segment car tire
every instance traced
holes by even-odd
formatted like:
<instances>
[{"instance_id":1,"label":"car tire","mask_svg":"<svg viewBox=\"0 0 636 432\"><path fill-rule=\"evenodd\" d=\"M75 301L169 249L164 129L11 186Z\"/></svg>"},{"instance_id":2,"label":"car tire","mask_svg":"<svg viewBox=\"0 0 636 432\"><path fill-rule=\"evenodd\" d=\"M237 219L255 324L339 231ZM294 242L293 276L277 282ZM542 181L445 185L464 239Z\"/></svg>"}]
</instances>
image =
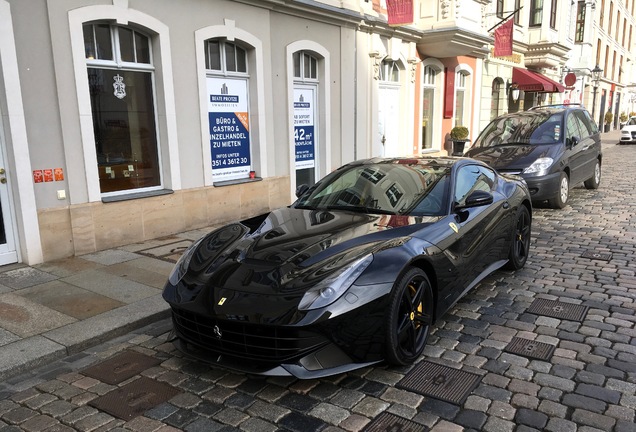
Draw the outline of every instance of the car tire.
<instances>
[{"instance_id":1,"label":"car tire","mask_svg":"<svg viewBox=\"0 0 636 432\"><path fill-rule=\"evenodd\" d=\"M593 176L584 182L584 186L588 189L598 189L601 179L601 164L599 160L597 158L596 162Z\"/></svg>"},{"instance_id":2,"label":"car tire","mask_svg":"<svg viewBox=\"0 0 636 432\"><path fill-rule=\"evenodd\" d=\"M388 363L401 366L413 363L422 353L426 344L432 322L433 300L431 284L426 273L421 268L411 267L400 276L396 281L390 296L390 303L387 316L386 357Z\"/></svg>"},{"instance_id":3,"label":"car tire","mask_svg":"<svg viewBox=\"0 0 636 432\"><path fill-rule=\"evenodd\" d=\"M550 207L560 209L564 208L569 198L569 178L565 172L561 172L559 181L559 185L557 195L553 198L549 200Z\"/></svg>"},{"instance_id":4,"label":"car tire","mask_svg":"<svg viewBox=\"0 0 636 432\"><path fill-rule=\"evenodd\" d=\"M530 213L527 207L522 204L517 212L517 215L515 221L515 226L512 234L513 236L508 255L508 262L504 267L505 269L512 270L518 270L524 267L527 260L529 250L531 235L531 218Z\"/></svg>"}]
</instances>

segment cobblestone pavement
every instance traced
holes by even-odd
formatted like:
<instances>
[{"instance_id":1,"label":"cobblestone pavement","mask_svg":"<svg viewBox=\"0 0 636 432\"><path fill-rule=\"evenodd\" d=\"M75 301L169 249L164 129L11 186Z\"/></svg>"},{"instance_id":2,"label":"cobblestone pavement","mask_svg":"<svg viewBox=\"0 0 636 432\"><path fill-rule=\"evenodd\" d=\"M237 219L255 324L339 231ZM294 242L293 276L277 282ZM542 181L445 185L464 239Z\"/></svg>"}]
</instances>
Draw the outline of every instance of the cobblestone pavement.
<instances>
[{"instance_id":1,"label":"cobblestone pavement","mask_svg":"<svg viewBox=\"0 0 636 432\"><path fill-rule=\"evenodd\" d=\"M301 381L297 379L248 376L210 367L184 358L166 341L171 325L167 319L11 380L0 385L0 431L175 431L357 431L369 426L380 413L388 412L418 425L414 430L450 431L473 430L485 431L616 432L635 431L636 385L636 146L617 146L614 141L604 145L603 181L599 190L591 192L581 187L572 190L571 204L561 211L535 208L531 256L525 268L517 273L497 272L479 285L436 325L422 359L481 375L479 383L460 406L396 388L396 384L411 368L374 367L319 380ZM137 351L161 360L159 365L146 368L140 375L176 388L181 393L130 420L123 420L92 407L89 402L140 378L139 374L115 386L83 374L86 368L125 350ZM590 307L581 323L526 312L535 299L555 300ZM549 361L533 360L503 351L514 336L552 345L555 349ZM581 256L591 250L598 254L590 259ZM404 431L412 429L396 427L382 430Z\"/></svg>"}]
</instances>

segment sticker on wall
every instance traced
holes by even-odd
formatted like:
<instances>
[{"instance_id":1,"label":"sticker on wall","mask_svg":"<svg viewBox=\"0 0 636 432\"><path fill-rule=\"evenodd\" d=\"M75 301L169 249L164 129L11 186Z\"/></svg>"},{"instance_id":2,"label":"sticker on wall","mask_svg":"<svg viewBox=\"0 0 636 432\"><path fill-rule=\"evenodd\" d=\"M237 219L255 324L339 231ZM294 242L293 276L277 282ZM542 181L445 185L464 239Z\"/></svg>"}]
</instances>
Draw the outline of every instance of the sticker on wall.
<instances>
[{"instance_id":1,"label":"sticker on wall","mask_svg":"<svg viewBox=\"0 0 636 432\"><path fill-rule=\"evenodd\" d=\"M55 181L62 181L64 180L64 176L63 169L61 168L55 168L54 171L54 177Z\"/></svg>"},{"instance_id":2,"label":"sticker on wall","mask_svg":"<svg viewBox=\"0 0 636 432\"><path fill-rule=\"evenodd\" d=\"M126 86L123 81L123 77L118 74L113 77L113 78L115 82L113 83L114 91L114 96L118 98L118 99L122 99L127 96L126 95Z\"/></svg>"},{"instance_id":3,"label":"sticker on wall","mask_svg":"<svg viewBox=\"0 0 636 432\"><path fill-rule=\"evenodd\" d=\"M54 181L53 169L44 169L43 172L44 182L50 182Z\"/></svg>"},{"instance_id":4,"label":"sticker on wall","mask_svg":"<svg viewBox=\"0 0 636 432\"><path fill-rule=\"evenodd\" d=\"M43 172L42 170L33 170L33 175L34 183L41 183L44 181Z\"/></svg>"}]
</instances>

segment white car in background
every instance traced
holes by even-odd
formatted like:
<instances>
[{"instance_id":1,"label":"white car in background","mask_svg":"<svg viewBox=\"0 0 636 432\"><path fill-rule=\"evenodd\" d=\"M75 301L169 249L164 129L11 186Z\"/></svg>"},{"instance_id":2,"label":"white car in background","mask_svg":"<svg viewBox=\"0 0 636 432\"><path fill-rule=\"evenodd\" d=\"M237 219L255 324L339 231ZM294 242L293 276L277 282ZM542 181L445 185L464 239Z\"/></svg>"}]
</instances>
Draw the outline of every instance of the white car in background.
<instances>
[{"instance_id":1,"label":"white car in background","mask_svg":"<svg viewBox=\"0 0 636 432\"><path fill-rule=\"evenodd\" d=\"M620 142L621 144L626 143L636 143L636 117L630 117L626 124L621 128L621 135Z\"/></svg>"}]
</instances>

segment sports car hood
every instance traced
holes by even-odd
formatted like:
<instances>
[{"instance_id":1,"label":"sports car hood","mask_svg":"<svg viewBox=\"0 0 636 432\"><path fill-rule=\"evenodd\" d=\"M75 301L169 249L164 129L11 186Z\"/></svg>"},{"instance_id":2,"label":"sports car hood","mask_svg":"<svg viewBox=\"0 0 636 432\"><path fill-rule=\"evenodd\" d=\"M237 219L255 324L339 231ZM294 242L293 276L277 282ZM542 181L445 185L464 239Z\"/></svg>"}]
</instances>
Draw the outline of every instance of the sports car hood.
<instances>
[{"instance_id":1,"label":"sports car hood","mask_svg":"<svg viewBox=\"0 0 636 432\"><path fill-rule=\"evenodd\" d=\"M487 164L497 170L521 170L531 165L537 159L541 157L548 156L558 144L543 145L531 144L508 144L489 147L475 147L466 152L465 156L479 160Z\"/></svg>"},{"instance_id":2,"label":"sports car hood","mask_svg":"<svg viewBox=\"0 0 636 432\"><path fill-rule=\"evenodd\" d=\"M322 274L326 277L357 258L371 253L398 238L407 237L425 225L437 221L438 217L418 217L364 214L345 211L326 211L283 208L264 215L226 226L211 233L202 240L192 258L186 275L181 283L191 287L204 285L262 294L279 294L283 291L300 293L305 291L308 285L316 283L316 274Z\"/></svg>"}]
</instances>

